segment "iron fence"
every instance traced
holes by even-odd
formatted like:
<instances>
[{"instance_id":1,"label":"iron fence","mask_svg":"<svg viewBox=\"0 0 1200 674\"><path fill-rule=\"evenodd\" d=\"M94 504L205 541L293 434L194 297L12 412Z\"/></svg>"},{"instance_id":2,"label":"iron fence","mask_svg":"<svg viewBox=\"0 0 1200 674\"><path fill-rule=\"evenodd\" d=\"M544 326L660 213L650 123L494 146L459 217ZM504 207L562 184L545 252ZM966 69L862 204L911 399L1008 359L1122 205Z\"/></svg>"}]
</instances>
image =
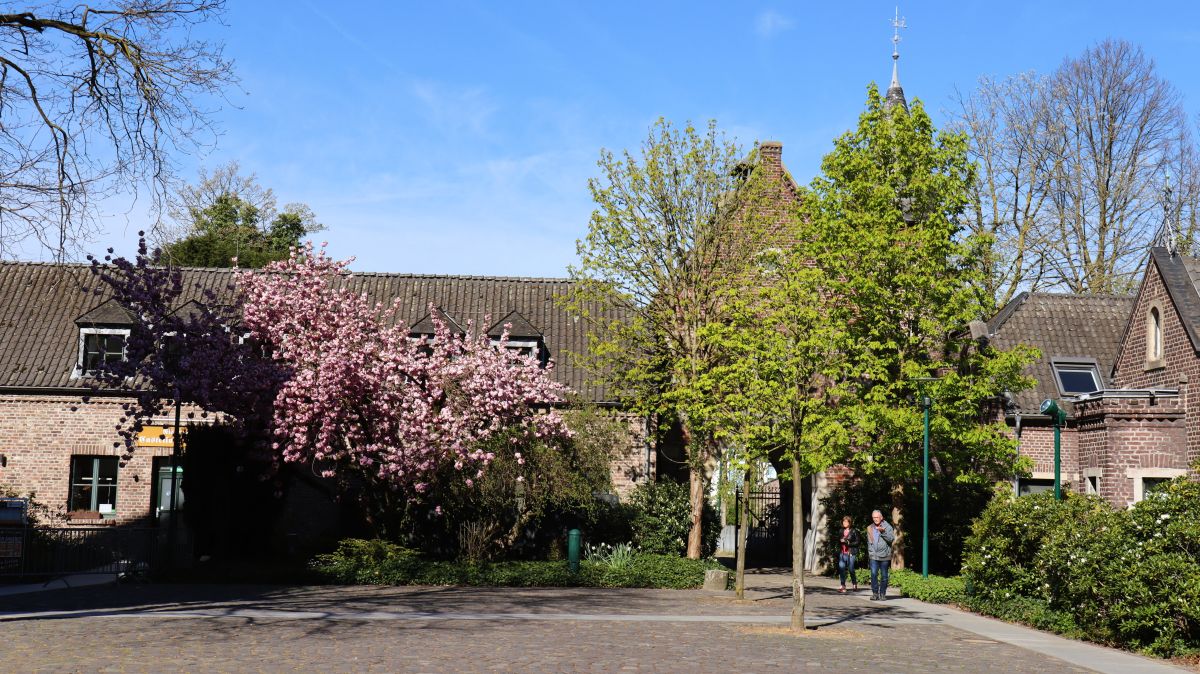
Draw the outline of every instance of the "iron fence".
<instances>
[{"instance_id":1,"label":"iron fence","mask_svg":"<svg viewBox=\"0 0 1200 674\"><path fill-rule=\"evenodd\" d=\"M39 577L84 574L127 574L148 573L157 569L164 552L160 538L160 530L151 528L85 527L53 528L33 527L0 528L0 577Z\"/></svg>"}]
</instances>

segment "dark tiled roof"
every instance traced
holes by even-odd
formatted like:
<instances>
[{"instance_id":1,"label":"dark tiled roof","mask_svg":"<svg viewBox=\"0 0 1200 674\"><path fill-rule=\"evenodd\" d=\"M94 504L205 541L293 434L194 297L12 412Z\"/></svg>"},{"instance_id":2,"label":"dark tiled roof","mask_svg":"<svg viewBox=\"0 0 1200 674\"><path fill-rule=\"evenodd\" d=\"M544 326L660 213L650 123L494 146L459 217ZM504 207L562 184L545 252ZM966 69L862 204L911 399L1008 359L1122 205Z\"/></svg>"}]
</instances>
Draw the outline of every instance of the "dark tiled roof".
<instances>
[{"instance_id":1,"label":"dark tiled roof","mask_svg":"<svg viewBox=\"0 0 1200 674\"><path fill-rule=\"evenodd\" d=\"M346 282L351 289L366 293L372 301L388 304L399 299L399 317L412 325L428 315L431 301L461 325L486 329L514 311L543 336L545 347L555 364L554 376L588 401L609 402L611 398L603 387L595 386L591 374L574 365L567 352L586 352L588 323L569 314L557 301L573 285L569 279L463 276L426 276L399 274L365 273L352 275ZM0 272L0 387L86 388L84 382L70 377L78 356L78 328L75 321L104 304L109 297L82 291L96 285L87 265L2 262ZM202 298L205 289L227 297L234 273L219 269L185 269L182 304ZM598 307L592 313L603 316Z\"/></svg>"},{"instance_id":2,"label":"dark tiled roof","mask_svg":"<svg viewBox=\"0 0 1200 674\"><path fill-rule=\"evenodd\" d=\"M88 311L76 319L75 323L80 326L89 325L129 325L133 324L133 318L129 311L115 301L110 299Z\"/></svg>"},{"instance_id":3,"label":"dark tiled roof","mask_svg":"<svg viewBox=\"0 0 1200 674\"><path fill-rule=\"evenodd\" d=\"M1188 335L1194 350L1200 353L1200 293L1198 283L1200 279L1200 260L1180 255L1172 255L1164 248L1159 247L1151 249L1151 258L1156 265Z\"/></svg>"},{"instance_id":4,"label":"dark tiled roof","mask_svg":"<svg viewBox=\"0 0 1200 674\"><path fill-rule=\"evenodd\" d=\"M1051 358L1096 359L1103 382L1107 386L1117 353L1134 301L1132 296L1095 295L1091 296L1047 293L1021 293L1000 311L989 323L990 343L998 348L1007 349L1022 343L1041 349L1042 357L1026 371L1038 380L1032 389L1017 393L1015 402L1023 414L1037 413L1041 401L1047 398L1061 398L1051 367Z\"/></svg>"},{"instance_id":5,"label":"dark tiled roof","mask_svg":"<svg viewBox=\"0 0 1200 674\"><path fill-rule=\"evenodd\" d=\"M519 312L514 310L495 323L487 332L489 337L498 338L502 336L507 326L509 337L513 339L543 339L543 333L535 327L523 316Z\"/></svg>"}]
</instances>

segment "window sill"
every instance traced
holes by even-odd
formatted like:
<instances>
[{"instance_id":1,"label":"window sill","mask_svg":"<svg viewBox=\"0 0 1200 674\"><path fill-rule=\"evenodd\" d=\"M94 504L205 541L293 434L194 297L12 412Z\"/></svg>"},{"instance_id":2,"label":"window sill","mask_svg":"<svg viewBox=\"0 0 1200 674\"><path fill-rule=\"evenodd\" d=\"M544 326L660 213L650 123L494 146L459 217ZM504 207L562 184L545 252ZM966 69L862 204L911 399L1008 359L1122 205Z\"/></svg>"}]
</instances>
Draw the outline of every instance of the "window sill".
<instances>
[{"instance_id":1,"label":"window sill","mask_svg":"<svg viewBox=\"0 0 1200 674\"><path fill-rule=\"evenodd\" d=\"M1166 366L1165 360L1161 359L1156 360L1146 360L1143 371L1148 372L1156 370L1164 369Z\"/></svg>"},{"instance_id":2,"label":"window sill","mask_svg":"<svg viewBox=\"0 0 1200 674\"><path fill-rule=\"evenodd\" d=\"M66 514L68 526L113 526L117 523L114 517L105 517L98 512L94 511L73 511Z\"/></svg>"}]
</instances>

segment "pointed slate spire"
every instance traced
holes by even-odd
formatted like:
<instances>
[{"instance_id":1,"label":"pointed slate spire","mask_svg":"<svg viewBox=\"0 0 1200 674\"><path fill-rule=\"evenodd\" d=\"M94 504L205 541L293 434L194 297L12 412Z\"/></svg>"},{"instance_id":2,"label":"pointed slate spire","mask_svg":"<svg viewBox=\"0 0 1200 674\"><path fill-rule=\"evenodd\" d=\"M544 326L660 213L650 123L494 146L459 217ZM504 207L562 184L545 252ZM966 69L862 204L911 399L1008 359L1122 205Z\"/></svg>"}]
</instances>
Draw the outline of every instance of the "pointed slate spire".
<instances>
[{"instance_id":1,"label":"pointed slate spire","mask_svg":"<svg viewBox=\"0 0 1200 674\"><path fill-rule=\"evenodd\" d=\"M894 33L892 40L893 44L893 71L891 81L886 93L885 104L885 109L891 110L897 105L907 111L907 104L904 92L899 82L898 71L898 45L900 41L899 30L907 27L904 18L900 17L897 6L895 16L892 22Z\"/></svg>"}]
</instances>

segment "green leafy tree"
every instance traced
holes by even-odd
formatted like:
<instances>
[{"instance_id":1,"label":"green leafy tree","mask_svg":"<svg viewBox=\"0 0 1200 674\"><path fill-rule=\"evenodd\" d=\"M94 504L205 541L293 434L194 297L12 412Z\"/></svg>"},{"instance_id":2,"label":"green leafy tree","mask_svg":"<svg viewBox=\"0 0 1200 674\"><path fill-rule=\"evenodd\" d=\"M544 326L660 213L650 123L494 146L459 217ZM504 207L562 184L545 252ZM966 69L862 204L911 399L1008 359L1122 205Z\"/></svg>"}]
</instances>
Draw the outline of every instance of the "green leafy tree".
<instances>
[{"instance_id":1,"label":"green leafy tree","mask_svg":"<svg viewBox=\"0 0 1200 674\"><path fill-rule=\"evenodd\" d=\"M576 244L581 262L570 270L576 286L567 303L573 312L591 321L589 352L582 358L611 385L633 410L676 422L681 430L690 471L689 488L692 521L686 548L688 557L697 558L701 555L703 506L718 447L704 413L712 407L703 397L701 379L723 356L699 336L704 326L728 319L728 292L743 271L758 239L751 214L759 183L753 162L739 162L740 149L718 132L714 121L700 131L689 125L680 131L661 118L651 129L640 154L601 152L601 176L588 182L595 205L587 236Z\"/></svg>"},{"instance_id":2,"label":"green leafy tree","mask_svg":"<svg viewBox=\"0 0 1200 674\"><path fill-rule=\"evenodd\" d=\"M202 172L199 183L183 187L171 203L171 213L178 230L163 243L164 256L177 266L230 267L235 259L241 268L261 268L270 262L285 259L306 235L324 229L308 206L300 203L286 204L282 211L276 211L274 192L259 185L254 175L241 176L237 162L231 162L209 174Z\"/></svg>"},{"instance_id":3,"label":"green leafy tree","mask_svg":"<svg viewBox=\"0 0 1200 674\"><path fill-rule=\"evenodd\" d=\"M720 439L739 462L747 466L765 458L787 468L787 475L793 482L792 514L793 594L792 627L804 630L804 510L800 486L801 478L826 469L843 458L849 448L849 434L839 414L838 401L847 394L852 383L846 375L851 349L848 309L844 303L833 301L824 293L829 284L823 279L824 269L811 263L815 252L811 241L796 236L800 243L787 251L769 249L758 257L757 274L745 276L743 290L730 299L730 320L708 326L703 335L711 346L727 355L726 361L709 371L702 381L713 407L708 413Z\"/></svg>"},{"instance_id":4,"label":"green leafy tree","mask_svg":"<svg viewBox=\"0 0 1200 674\"><path fill-rule=\"evenodd\" d=\"M893 522L903 535L903 488L921 475L922 395L934 400L931 424L933 461L938 470L962 480L984 480L998 473L1011 474L1017 462L1015 447L1000 424L987 423L1003 391L1019 391L1033 383L1020 372L1037 354L1021 347L1005 353L979 344L970 337L969 322L985 318L993 309L977 256L982 248L959 231L975 176L964 134L937 132L919 100L908 109L887 106L873 85L857 128L838 138L803 201L803 218L812 241L813 263L819 268L827 314L846 316L846 379L837 405L839 422L849 431L850 462L867 473L881 472L892 480ZM893 565L903 567L902 544Z\"/></svg>"}]
</instances>

